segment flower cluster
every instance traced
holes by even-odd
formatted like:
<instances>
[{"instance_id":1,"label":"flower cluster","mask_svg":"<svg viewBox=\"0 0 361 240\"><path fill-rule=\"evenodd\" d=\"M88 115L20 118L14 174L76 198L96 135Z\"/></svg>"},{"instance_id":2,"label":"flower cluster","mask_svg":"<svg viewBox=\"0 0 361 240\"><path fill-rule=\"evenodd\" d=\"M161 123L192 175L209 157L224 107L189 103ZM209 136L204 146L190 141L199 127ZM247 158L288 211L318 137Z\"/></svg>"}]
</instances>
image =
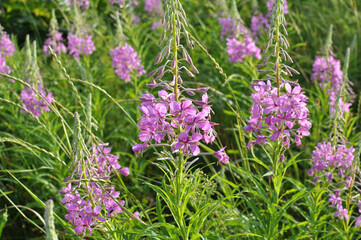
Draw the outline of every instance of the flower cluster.
<instances>
[{"instance_id":1,"label":"flower cluster","mask_svg":"<svg viewBox=\"0 0 361 240\"><path fill-rule=\"evenodd\" d=\"M75 0L75 4L80 7L84 9L88 9L89 7L89 0ZM70 7L73 6L74 2L74 0L68 0L68 3Z\"/></svg>"},{"instance_id":2,"label":"flower cluster","mask_svg":"<svg viewBox=\"0 0 361 240\"><path fill-rule=\"evenodd\" d=\"M329 194L329 201L332 207L336 208L337 210L334 216L347 221L349 220L348 210L343 208L342 201L342 196L341 194L344 189L350 188L352 178L353 170L354 154L355 150L352 146L347 148L345 144L340 144L335 146L330 142L325 141L322 143L318 143L315 150L313 151L312 162L313 163L312 167L307 171L310 176L315 176L314 180L315 182L326 178L328 183L335 181L337 185L334 193ZM360 219L356 224L356 226L360 225Z\"/></svg>"},{"instance_id":3,"label":"flower cluster","mask_svg":"<svg viewBox=\"0 0 361 240\"><path fill-rule=\"evenodd\" d=\"M38 96L34 90L30 88L24 88L21 92L21 93L20 101L23 101L23 108L32 113L35 117L39 117L43 111L50 111L49 107L53 101L53 97L51 92L46 92L41 84L40 83L37 87L33 84L33 88L37 90L40 96ZM23 110L20 112L27 113L25 112L27 111Z\"/></svg>"},{"instance_id":4,"label":"flower cluster","mask_svg":"<svg viewBox=\"0 0 361 240\"><path fill-rule=\"evenodd\" d=\"M0 32L1 36L0 41L0 51L4 57L8 56L12 56L15 50L15 46L14 43L12 43L8 34L4 32Z\"/></svg>"},{"instance_id":5,"label":"flower cluster","mask_svg":"<svg viewBox=\"0 0 361 240\"><path fill-rule=\"evenodd\" d=\"M275 4L275 0L267 0L267 3L266 3L268 11L268 15L270 15L273 10ZM284 0L283 7L283 13L285 14L289 14L288 5L287 0Z\"/></svg>"},{"instance_id":6,"label":"flower cluster","mask_svg":"<svg viewBox=\"0 0 361 240\"><path fill-rule=\"evenodd\" d=\"M160 0L145 0L145 10L149 12L148 13L152 14L154 18L151 28L151 30L154 30L161 27L162 25L163 6L162 5Z\"/></svg>"},{"instance_id":7,"label":"flower cluster","mask_svg":"<svg viewBox=\"0 0 361 240\"><path fill-rule=\"evenodd\" d=\"M145 5L144 9L149 13L155 13L159 15L162 14L163 10L162 11L161 1L159 0L145 0Z\"/></svg>"},{"instance_id":8,"label":"flower cluster","mask_svg":"<svg viewBox=\"0 0 361 240\"><path fill-rule=\"evenodd\" d=\"M114 173L114 171L118 171L125 176L128 176L129 172L129 168L123 168L119 165L117 156L110 154L112 148L104 147L108 144L99 144L92 147L92 155L77 163L71 176L64 180L72 180L76 183L72 186L71 182L58 193L65 195L61 202L64 203L68 213L65 217L71 224L75 226L74 231L79 235L83 233L83 236L87 235L87 229L90 236L92 233L92 228L100 222L104 222L109 218L114 217L120 213L122 213L122 209L120 205L124 206L125 201L118 201L120 193L116 191L114 187L108 184L105 185L100 183L99 180L108 181Z\"/></svg>"},{"instance_id":9,"label":"flower cluster","mask_svg":"<svg viewBox=\"0 0 361 240\"><path fill-rule=\"evenodd\" d=\"M244 32L244 27L234 18L230 18L230 17L228 18L218 18L218 21L221 26L221 34L222 38L226 37L227 38L234 38L238 36L241 32L242 29Z\"/></svg>"},{"instance_id":10,"label":"flower cluster","mask_svg":"<svg viewBox=\"0 0 361 240\"><path fill-rule=\"evenodd\" d=\"M242 40L245 42L238 41L238 40L234 38L232 39L228 38L227 41L227 52L230 57L229 60L231 62L242 62L245 56L253 56L257 58L257 59L261 59L261 51L255 44L255 43L251 37L247 37Z\"/></svg>"},{"instance_id":11,"label":"flower cluster","mask_svg":"<svg viewBox=\"0 0 361 240\"><path fill-rule=\"evenodd\" d=\"M229 60L231 62L242 62L245 56L253 56L257 58L257 59L261 59L261 53L260 49L256 46L248 29L244 26L238 21L234 18L218 18L219 23L221 24L222 28L221 34L222 38L226 37L227 41L227 52L230 57ZM238 40L238 36L242 38L242 41Z\"/></svg>"},{"instance_id":12,"label":"flower cluster","mask_svg":"<svg viewBox=\"0 0 361 240\"><path fill-rule=\"evenodd\" d=\"M92 40L92 36L87 34L86 34L84 38L81 38L74 34L70 34L69 36L68 34L68 44L69 54L74 56L75 58L79 58L80 54L86 54L88 55L92 54L95 49L96 49L93 41Z\"/></svg>"},{"instance_id":13,"label":"flower cluster","mask_svg":"<svg viewBox=\"0 0 361 240\"><path fill-rule=\"evenodd\" d=\"M268 139L272 141L277 141L282 140L284 148L288 148L290 145L290 139L294 139L297 146L301 145L301 139L305 136L309 136L309 130L313 124L307 119L308 111L306 102L308 98L304 94L300 86L294 83L293 88L288 82L280 86L286 90L278 96L278 91L276 87L273 88L269 80L266 85L263 81L258 84L254 84L253 88L256 92L252 94L253 105L250 107L251 115L245 130L257 134L255 140L249 142L248 147L252 146L255 144L266 144Z\"/></svg>"},{"instance_id":14,"label":"flower cluster","mask_svg":"<svg viewBox=\"0 0 361 240\"><path fill-rule=\"evenodd\" d=\"M319 86L327 91L329 95L329 99L330 111L332 112L335 110L337 98L339 91L340 91L343 79L343 73L341 67L340 61L331 56L328 58L320 56L316 56L315 61L313 65L313 69L312 80L313 81L319 80ZM349 112L350 106L353 104L349 103L344 103L342 99L338 101L343 112Z\"/></svg>"},{"instance_id":15,"label":"flower cluster","mask_svg":"<svg viewBox=\"0 0 361 240\"><path fill-rule=\"evenodd\" d=\"M308 175L312 176L319 173L319 176L315 177L315 181L319 180L320 176L325 176L330 183L335 177L337 175L341 180L337 182L344 184L345 187L349 187L351 178L350 173L352 170L352 166L354 159L354 154L355 150L352 146L348 148L343 144L337 146L333 146L331 142L324 141L323 143L318 143L315 150L313 151L312 160L313 165L308 171Z\"/></svg>"},{"instance_id":16,"label":"flower cluster","mask_svg":"<svg viewBox=\"0 0 361 240\"><path fill-rule=\"evenodd\" d=\"M174 93L169 93L164 90L158 91L158 98L151 94L145 94L140 98L143 102L139 108L142 112L142 116L138 124L141 131L138 135L143 144L138 144L133 146L133 151L138 153L146 149L153 144L155 146L164 142L174 151L182 149L184 156L196 156L200 154L199 144L201 141L207 144L212 144L216 136L216 131L211 127L216 124L210 121L211 106L209 105L207 93L204 93L201 101L189 99L185 99L179 102L175 101ZM228 163L228 157L224 152L224 148L213 154L223 163ZM197 92L203 92L207 89L196 89ZM178 135L179 130L181 131Z\"/></svg>"},{"instance_id":17,"label":"flower cluster","mask_svg":"<svg viewBox=\"0 0 361 240\"><path fill-rule=\"evenodd\" d=\"M8 34L2 31L1 32L1 27L0 30L0 36L1 34L0 41L0 72L3 73L9 74L11 71L10 67L6 64L6 57L8 56L12 56L15 50L15 46L14 43L12 43Z\"/></svg>"},{"instance_id":18,"label":"flower cluster","mask_svg":"<svg viewBox=\"0 0 361 240\"><path fill-rule=\"evenodd\" d=\"M253 36L257 37L257 36L262 34L263 29L268 29L269 27L269 22L268 17L261 13L258 15L252 16L251 21L251 29Z\"/></svg>"},{"instance_id":19,"label":"flower cluster","mask_svg":"<svg viewBox=\"0 0 361 240\"><path fill-rule=\"evenodd\" d=\"M262 34L263 31L268 31L268 29L270 25L270 17L274 7L275 7L275 0L268 0L266 4L267 6L268 11L266 15L264 15L261 13L260 13L257 15L252 16L251 21L251 28L253 36L255 36L255 37L261 34ZM284 14L288 14L289 12L288 7L287 0L284 0L283 8L283 12Z\"/></svg>"},{"instance_id":20,"label":"flower cluster","mask_svg":"<svg viewBox=\"0 0 361 240\"><path fill-rule=\"evenodd\" d=\"M4 56L3 58L1 51L0 53L0 71L1 73L10 74L11 70L9 66L7 65L6 64L6 60Z\"/></svg>"},{"instance_id":21,"label":"flower cluster","mask_svg":"<svg viewBox=\"0 0 361 240\"><path fill-rule=\"evenodd\" d=\"M137 76L142 76L145 72L144 67L141 63L141 59L139 57L137 53L131 46L126 43L124 46L115 48L110 50L110 55L114 56L113 57L113 68L115 69L115 73L123 80L127 83L128 82L130 82L130 74L133 72L137 72Z\"/></svg>"},{"instance_id":22,"label":"flower cluster","mask_svg":"<svg viewBox=\"0 0 361 240\"><path fill-rule=\"evenodd\" d=\"M43 51L46 57L47 56L50 54L49 46L50 47L54 50L55 54L66 53L67 50L65 45L64 44L64 40L62 36L62 33L58 32L54 32L54 34L50 33L48 38L45 41L45 43L43 47Z\"/></svg>"}]
</instances>

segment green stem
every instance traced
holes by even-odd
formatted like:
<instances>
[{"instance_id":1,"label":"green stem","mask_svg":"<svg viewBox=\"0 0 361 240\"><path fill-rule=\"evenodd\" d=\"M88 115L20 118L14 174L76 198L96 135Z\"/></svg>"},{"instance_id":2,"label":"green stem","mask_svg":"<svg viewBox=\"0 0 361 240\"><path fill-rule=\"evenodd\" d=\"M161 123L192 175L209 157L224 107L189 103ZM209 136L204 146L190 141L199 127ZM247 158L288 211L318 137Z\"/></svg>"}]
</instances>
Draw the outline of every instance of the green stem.
<instances>
[{"instance_id":1,"label":"green stem","mask_svg":"<svg viewBox=\"0 0 361 240\"><path fill-rule=\"evenodd\" d=\"M172 16L172 21L173 39L174 57L175 64L173 69L173 73L175 82L174 89L175 99L178 103L179 102L178 95L178 63L177 54L178 50L177 39L177 34L176 27L177 23L176 21L175 14L173 11Z\"/></svg>"},{"instance_id":2,"label":"green stem","mask_svg":"<svg viewBox=\"0 0 361 240\"><path fill-rule=\"evenodd\" d=\"M280 26L280 12L279 10L281 6L280 5L280 0L278 0L276 23L276 65L276 72L277 88L277 92L278 98L280 95L280 60L281 60L279 56L280 52L280 40L279 42L280 32L279 30Z\"/></svg>"}]
</instances>

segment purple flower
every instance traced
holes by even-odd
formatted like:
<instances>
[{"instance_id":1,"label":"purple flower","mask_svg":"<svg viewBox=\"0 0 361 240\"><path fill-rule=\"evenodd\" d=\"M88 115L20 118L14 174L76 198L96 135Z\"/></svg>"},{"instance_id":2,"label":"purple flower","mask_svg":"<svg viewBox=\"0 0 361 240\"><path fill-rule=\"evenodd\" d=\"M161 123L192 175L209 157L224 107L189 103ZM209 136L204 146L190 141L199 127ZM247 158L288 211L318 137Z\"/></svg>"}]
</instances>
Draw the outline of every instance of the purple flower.
<instances>
[{"instance_id":1,"label":"purple flower","mask_svg":"<svg viewBox=\"0 0 361 240\"><path fill-rule=\"evenodd\" d=\"M194 133L193 135L188 137L188 133L184 132L183 132L179 134L178 139L178 143L177 141L174 148L177 150L183 147L183 154L186 156L188 156L190 152L191 152L193 156L197 156L200 152L200 150L198 146L198 142L203 138L202 134L198 133Z\"/></svg>"},{"instance_id":2,"label":"purple flower","mask_svg":"<svg viewBox=\"0 0 361 240\"><path fill-rule=\"evenodd\" d=\"M130 82L131 74L132 72L136 72L138 77L145 73L144 67L141 63L141 60L138 55L130 45L126 44L123 44L125 45L121 47L117 47L111 50L110 51L110 55L114 56L113 57L113 68L115 69L115 73L123 80L127 83Z\"/></svg>"},{"instance_id":3,"label":"purple flower","mask_svg":"<svg viewBox=\"0 0 361 240\"><path fill-rule=\"evenodd\" d=\"M261 35L263 31L267 31L267 30L269 27L269 22L268 17L263 15L264 14L260 14L258 15L252 16L251 21L251 29L253 36Z\"/></svg>"},{"instance_id":4,"label":"purple flower","mask_svg":"<svg viewBox=\"0 0 361 240\"><path fill-rule=\"evenodd\" d=\"M15 50L15 46L14 43L12 43L8 34L4 32L0 31L1 38L0 39L0 52L4 57L8 56L12 56Z\"/></svg>"},{"instance_id":5,"label":"purple flower","mask_svg":"<svg viewBox=\"0 0 361 240\"><path fill-rule=\"evenodd\" d=\"M335 217L339 217L341 221L342 220L348 221L349 217L348 214L348 210L343 208L342 205L343 204L339 204L337 207L337 211L334 215Z\"/></svg>"},{"instance_id":6,"label":"purple flower","mask_svg":"<svg viewBox=\"0 0 361 240\"><path fill-rule=\"evenodd\" d=\"M213 127L215 123L210 122L210 115L212 111L208 99L207 93L202 94L202 100L194 100L188 99L177 102L173 93L169 93L164 90L158 91L158 98L151 94L143 94L141 97L142 103L139 107L142 114L140 121L138 122L138 126L141 132L138 135L143 144L137 144L133 146L133 150L137 155L147 149L149 144L153 143L162 145L171 146L173 151L182 149L184 156L196 156L201 153L198 146L201 141L207 144L214 141L216 133ZM228 156L221 150L214 154L223 163L228 163ZM184 131L175 136L180 127ZM207 89L200 89L196 92L205 92Z\"/></svg>"},{"instance_id":7,"label":"purple flower","mask_svg":"<svg viewBox=\"0 0 361 240\"><path fill-rule=\"evenodd\" d=\"M43 51L46 57L47 56L50 54L49 46L50 47L54 50L55 54L66 53L67 50L65 45L64 44L64 40L62 36L62 33L58 32L54 32L54 34L50 33L48 38L45 41L45 43L43 47Z\"/></svg>"},{"instance_id":8,"label":"purple flower","mask_svg":"<svg viewBox=\"0 0 361 240\"><path fill-rule=\"evenodd\" d=\"M103 180L109 180L115 171L119 170L122 175L129 175L129 168L118 169L122 168L118 162L118 157L114 155L110 154L111 150L106 143L92 146L92 155L86 158L81 161L77 161L73 173L66 179L72 179L77 180L73 187L71 183L68 183L59 193L65 196L62 200L68 212L65 216L65 219L69 221L70 224L74 225L74 230L78 235L83 234L83 237L92 235L93 227L97 226L100 222L105 222L108 218L112 218L118 214L122 213L122 209L114 199L119 199L120 193L115 191L114 187L108 184L101 184L101 182L95 181L92 179ZM120 205L124 206L125 201L120 201ZM80 180L84 180L85 177L87 181L78 181Z\"/></svg>"},{"instance_id":9,"label":"purple flower","mask_svg":"<svg viewBox=\"0 0 361 240\"><path fill-rule=\"evenodd\" d=\"M336 194L331 194L329 195L330 199L329 197L329 201L331 204L331 206L340 205L342 205L342 199L340 197L340 192L336 192Z\"/></svg>"},{"instance_id":10,"label":"purple flower","mask_svg":"<svg viewBox=\"0 0 361 240\"><path fill-rule=\"evenodd\" d=\"M123 168L118 171L124 176L127 177L129 176L129 168L125 167L127 168Z\"/></svg>"},{"instance_id":11,"label":"purple flower","mask_svg":"<svg viewBox=\"0 0 361 240\"><path fill-rule=\"evenodd\" d=\"M253 132L257 134L256 141L251 141L248 145L249 148L255 144L266 144L265 138L274 141L282 140L284 148L289 148L290 140L294 140L297 146L301 144L301 139L305 136L309 136L309 130L312 125L310 121L308 121L308 111L306 103L307 98L303 93L301 88L297 83L293 88L289 83L283 84L281 86L285 91L281 92L279 97L277 89L271 85L270 81L267 81L267 84L260 82L257 84L253 84L252 87L256 92L252 94L253 105L250 107L251 115L247 125L245 126L245 130L249 132Z\"/></svg>"},{"instance_id":12,"label":"purple flower","mask_svg":"<svg viewBox=\"0 0 361 240\"><path fill-rule=\"evenodd\" d=\"M90 35L86 34L85 37L86 38L80 38L76 35L75 34L72 34L68 35L68 44L69 54L75 57L75 58L79 58L80 54L85 54L90 55L96 49Z\"/></svg>"},{"instance_id":13,"label":"purple flower","mask_svg":"<svg viewBox=\"0 0 361 240\"><path fill-rule=\"evenodd\" d=\"M9 35L1 30L1 25L0 27L0 71L2 73L9 74L11 73L11 69L10 68L6 63L6 57L8 56L12 56L15 50L15 47L14 43L11 42ZM11 82L14 82L12 79Z\"/></svg>"},{"instance_id":14,"label":"purple flower","mask_svg":"<svg viewBox=\"0 0 361 240\"><path fill-rule=\"evenodd\" d=\"M309 175L314 175L319 172L321 176L325 174L328 176L328 181L333 180L334 176L333 172L337 172L341 182L347 187L347 177L350 177L352 170L352 166L354 159L354 154L355 150L352 146L348 149L345 145L341 144L337 146L333 146L331 142L324 141L323 143L318 143L315 150L313 151L312 162L313 164L311 168L308 172Z\"/></svg>"},{"instance_id":15,"label":"purple flower","mask_svg":"<svg viewBox=\"0 0 361 240\"><path fill-rule=\"evenodd\" d=\"M358 227L360 227L361 225L361 215L360 217L356 218L355 222L355 226Z\"/></svg>"},{"instance_id":16,"label":"purple flower","mask_svg":"<svg viewBox=\"0 0 361 240\"><path fill-rule=\"evenodd\" d=\"M340 61L331 56L328 59L320 56L316 56L315 61L313 65L312 81L320 80L318 85L322 88L326 90L329 95L329 101L330 109L331 113L334 112L337 99L342 83L343 79L343 73L341 69L341 65ZM340 105L342 112L349 112L349 109L352 104L350 103L344 103L341 98L339 104Z\"/></svg>"},{"instance_id":17,"label":"purple flower","mask_svg":"<svg viewBox=\"0 0 361 240\"><path fill-rule=\"evenodd\" d=\"M240 28L240 25L238 21L237 23L237 20L233 18L218 18L218 21L221 26L221 34L222 38L226 37L227 38L234 38L238 36Z\"/></svg>"},{"instance_id":18,"label":"purple flower","mask_svg":"<svg viewBox=\"0 0 361 240\"><path fill-rule=\"evenodd\" d=\"M11 70L9 66L7 64L6 66L6 61L4 56L3 58L1 51L0 53L0 71L1 73L10 74Z\"/></svg>"},{"instance_id":19,"label":"purple flower","mask_svg":"<svg viewBox=\"0 0 361 240\"><path fill-rule=\"evenodd\" d=\"M153 12L157 14L161 14L162 13L162 9L161 2L160 0L145 0L145 7L144 7L147 12L148 10L148 13L152 13Z\"/></svg>"},{"instance_id":20,"label":"purple flower","mask_svg":"<svg viewBox=\"0 0 361 240\"><path fill-rule=\"evenodd\" d=\"M268 11L266 15L264 15L261 13L260 13L257 15L252 16L251 21L251 28L253 36L257 37L257 36L262 34L263 31L267 32L270 25L270 20L271 14L273 10L275 2L275 0L268 0L266 4L267 4L267 7ZM287 0L284 0L284 3L283 8L284 14L288 14L289 12L288 7Z\"/></svg>"},{"instance_id":21,"label":"purple flower","mask_svg":"<svg viewBox=\"0 0 361 240\"><path fill-rule=\"evenodd\" d=\"M273 11L274 6L275 2L275 0L267 0L267 3L266 3L269 14ZM284 0L284 3L283 8L284 14L288 14L289 13L287 0Z\"/></svg>"},{"instance_id":22,"label":"purple flower","mask_svg":"<svg viewBox=\"0 0 361 240\"><path fill-rule=\"evenodd\" d=\"M242 62L245 56L253 56L257 58L257 59L261 59L261 50L256 46L254 41L250 37L246 37L243 42L239 41L234 38L233 39L227 38L227 52L230 57L229 60L231 62Z\"/></svg>"},{"instance_id":23,"label":"purple flower","mask_svg":"<svg viewBox=\"0 0 361 240\"><path fill-rule=\"evenodd\" d=\"M229 158L224 151L226 147L221 148L219 151L217 151L213 154L218 158L219 162L226 164L230 163L229 162Z\"/></svg>"},{"instance_id":24,"label":"purple flower","mask_svg":"<svg viewBox=\"0 0 361 240\"><path fill-rule=\"evenodd\" d=\"M43 111L50 111L49 107L51 104L53 100L52 93L50 92L48 93L44 90L42 85L38 85L37 87L33 84L33 88L37 88L38 94L39 92L40 96L37 95L33 89L28 88L24 88L21 92L20 102L21 101L23 101L23 108L31 112L35 117L39 117ZM21 110L21 112L26 113L26 111L25 110Z\"/></svg>"},{"instance_id":25,"label":"purple flower","mask_svg":"<svg viewBox=\"0 0 361 240\"><path fill-rule=\"evenodd\" d=\"M132 150L135 152L136 156L139 156L137 155L148 148L148 144L144 143L146 144L136 144L132 146Z\"/></svg>"},{"instance_id":26,"label":"purple flower","mask_svg":"<svg viewBox=\"0 0 361 240\"><path fill-rule=\"evenodd\" d=\"M160 21L155 21L152 23L151 30L154 30L158 28L162 27L162 19L158 20Z\"/></svg>"}]
</instances>

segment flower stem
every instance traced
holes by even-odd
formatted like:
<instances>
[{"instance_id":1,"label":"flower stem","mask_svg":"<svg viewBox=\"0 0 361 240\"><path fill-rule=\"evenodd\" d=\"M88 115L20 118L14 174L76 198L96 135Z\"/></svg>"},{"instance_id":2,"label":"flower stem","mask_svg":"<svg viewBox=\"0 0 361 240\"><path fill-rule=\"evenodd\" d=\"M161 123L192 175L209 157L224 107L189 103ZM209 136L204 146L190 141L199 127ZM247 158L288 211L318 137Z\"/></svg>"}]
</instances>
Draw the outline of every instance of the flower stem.
<instances>
[{"instance_id":1,"label":"flower stem","mask_svg":"<svg viewBox=\"0 0 361 240\"><path fill-rule=\"evenodd\" d=\"M277 89L277 95L279 98L280 94L280 55L279 57L280 51L280 39L279 41L280 35L280 30L279 32L280 24L280 11L281 0L278 0L277 3L276 29L276 71Z\"/></svg>"},{"instance_id":2,"label":"flower stem","mask_svg":"<svg viewBox=\"0 0 361 240\"><path fill-rule=\"evenodd\" d=\"M174 57L175 65L174 63L173 74L175 79L173 80L175 81L174 88L175 99L178 103L179 102L178 95L178 66L177 51L178 53L177 37L176 24L177 24L175 16L175 12L173 12L172 15L172 23L173 39Z\"/></svg>"}]
</instances>

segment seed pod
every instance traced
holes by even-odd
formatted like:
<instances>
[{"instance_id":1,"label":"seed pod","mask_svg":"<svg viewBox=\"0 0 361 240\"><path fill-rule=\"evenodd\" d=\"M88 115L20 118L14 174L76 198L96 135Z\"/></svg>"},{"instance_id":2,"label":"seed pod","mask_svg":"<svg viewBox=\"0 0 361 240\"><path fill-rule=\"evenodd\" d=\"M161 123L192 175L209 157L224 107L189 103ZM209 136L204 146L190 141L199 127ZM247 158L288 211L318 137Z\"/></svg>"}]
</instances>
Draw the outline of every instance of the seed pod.
<instances>
[{"instance_id":1,"label":"seed pod","mask_svg":"<svg viewBox=\"0 0 361 240\"><path fill-rule=\"evenodd\" d=\"M147 74L146 77L150 77L156 74L159 68L156 69Z\"/></svg>"},{"instance_id":2,"label":"seed pod","mask_svg":"<svg viewBox=\"0 0 361 240\"><path fill-rule=\"evenodd\" d=\"M205 92L209 89L205 87L203 88L197 88L196 91L199 92Z\"/></svg>"}]
</instances>

